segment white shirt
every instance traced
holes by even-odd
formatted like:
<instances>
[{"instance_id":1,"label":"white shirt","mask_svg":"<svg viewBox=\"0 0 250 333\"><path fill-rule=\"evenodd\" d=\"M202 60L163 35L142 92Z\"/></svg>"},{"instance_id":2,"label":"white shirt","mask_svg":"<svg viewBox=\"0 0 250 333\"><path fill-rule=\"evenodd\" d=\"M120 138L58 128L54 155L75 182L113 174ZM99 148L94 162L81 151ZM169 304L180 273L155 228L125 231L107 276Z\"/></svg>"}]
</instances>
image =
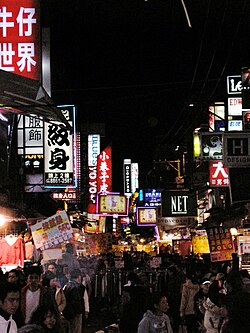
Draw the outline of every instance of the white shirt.
<instances>
[{"instance_id":1,"label":"white shirt","mask_svg":"<svg viewBox=\"0 0 250 333\"><path fill-rule=\"evenodd\" d=\"M25 320L25 324L29 323L30 320L33 313L37 308L39 304L40 296L40 288L36 291L32 291L29 289L27 289L26 296L26 307Z\"/></svg>"}]
</instances>

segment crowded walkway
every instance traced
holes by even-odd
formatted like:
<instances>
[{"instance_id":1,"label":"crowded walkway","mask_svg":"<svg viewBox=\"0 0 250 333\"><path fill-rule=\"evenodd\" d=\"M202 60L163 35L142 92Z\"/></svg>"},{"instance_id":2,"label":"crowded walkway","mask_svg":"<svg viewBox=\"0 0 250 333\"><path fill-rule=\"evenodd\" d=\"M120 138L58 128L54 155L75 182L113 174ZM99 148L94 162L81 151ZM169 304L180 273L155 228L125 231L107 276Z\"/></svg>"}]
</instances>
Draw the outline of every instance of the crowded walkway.
<instances>
[{"instance_id":1,"label":"crowded walkway","mask_svg":"<svg viewBox=\"0 0 250 333\"><path fill-rule=\"evenodd\" d=\"M182 257L176 253L167 252L159 254L159 266L156 268L151 265L151 257L146 253L129 252L123 253L124 267L117 268L115 255L110 253L97 256L75 257L69 244L64 258L57 262L50 261L46 263L26 263L23 268L18 267L5 272L1 269L0 308L0 332L18 332L88 333L103 332L138 333L162 332L175 333L183 332L192 333L249 333L250 321L249 311L250 305L250 276L246 270L241 270L233 261L211 263L208 256L200 257L192 256Z\"/></svg>"}]
</instances>

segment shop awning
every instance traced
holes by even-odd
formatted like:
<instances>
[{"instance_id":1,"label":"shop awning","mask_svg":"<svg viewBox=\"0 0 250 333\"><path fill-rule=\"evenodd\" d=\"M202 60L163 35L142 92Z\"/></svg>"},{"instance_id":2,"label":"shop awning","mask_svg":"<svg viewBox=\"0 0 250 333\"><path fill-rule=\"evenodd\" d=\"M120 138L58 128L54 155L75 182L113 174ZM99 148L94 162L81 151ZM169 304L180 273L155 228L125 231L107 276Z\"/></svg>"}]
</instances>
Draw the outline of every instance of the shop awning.
<instances>
[{"instance_id":1,"label":"shop awning","mask_svg":"<svg viewBox=\"0 0 250 333\"><path fill-rule=\"evenodd\" d=\"M57 108L50 97L42 86L40 82L35 80L31 79L18 75L2 70L0 70L0 110L6 112L10 112L18 114L20 113L28 116L34 114L43 117L45 121L50 122L61 122L67 126L67 128L71 128L69 124L61 112L59 108Z\"/></svg>"}]
</instances>

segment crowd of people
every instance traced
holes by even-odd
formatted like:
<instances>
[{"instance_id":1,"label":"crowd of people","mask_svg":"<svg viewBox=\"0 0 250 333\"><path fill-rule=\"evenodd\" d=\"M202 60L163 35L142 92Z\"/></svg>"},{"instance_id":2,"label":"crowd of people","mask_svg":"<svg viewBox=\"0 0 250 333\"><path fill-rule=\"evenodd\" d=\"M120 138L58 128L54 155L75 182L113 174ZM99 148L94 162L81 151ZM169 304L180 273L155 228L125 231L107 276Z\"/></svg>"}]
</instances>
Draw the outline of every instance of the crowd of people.
<instances>
[{"instance_id":1,"label":"crowd of people","mask_svg":"<svg viewBox=\"0 0 250 333\"><path fill-rule=\"evenodd\" d=\"M160 291L154 286L154 281L150 281L146 268L148 256L143 254L133 255L126 253L124 257L125 264L123 270L127 269L127 282L122 286L121 295L119 301L120 305L116 310L116 322L109 331L124 333L237 333L245 333L250 332L250 276L247 270L241 270L228 262L221 263L215 266L201 258L192 257L184 258L173 253L165 253L161 255L161 263L166 271L166 280ZM65 262L49 262L45 265L38 263L31 263L23 268L18 267L5 272L1 271L0 282L0 332L7 333L32 333L36 332L67 333L83 333L96 295L92 291L95 282L91 278L87 279L78 260L74 255L72 247L68 245L64 258ZM96 266L96 272L113 268L114 258L111 254L100 256Z\"/></svg>"}]
</instances>

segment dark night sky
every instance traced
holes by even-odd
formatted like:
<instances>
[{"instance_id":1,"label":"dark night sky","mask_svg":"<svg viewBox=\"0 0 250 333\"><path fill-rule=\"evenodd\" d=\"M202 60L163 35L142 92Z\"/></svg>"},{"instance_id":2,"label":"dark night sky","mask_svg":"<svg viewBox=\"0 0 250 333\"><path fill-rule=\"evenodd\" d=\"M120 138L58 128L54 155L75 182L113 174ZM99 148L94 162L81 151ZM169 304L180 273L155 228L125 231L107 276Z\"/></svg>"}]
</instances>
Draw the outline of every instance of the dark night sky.
<instances>
[{"instance_id":1,"label":"dark night sky","mask_svg":"<svg viewBox=\"0 0 250 333\"><path fill-rule=\"evenodd\" d=\"M181 143L187 135L191 135L193 129L203 123L207 105L212 101L226 100L226 75L240 75L242 66L249 66L250 54L250 30L249 26L250 8L250 0L184 0L191 21L192 29L188 26L181 0L42 0L42 25L51 27L52 99L57 103L72 103L77 105L79 122L106 122L106 142L112 142L115 169L122 175L122 159L131 158L133 162L140 162L140 168L142 172L150 168L155 157L168 158L168 156L158 156L156 147L160 147L164 144ZM196 103L194 108L188 108L190 102Z\"/></svg>"}]
</instances>

